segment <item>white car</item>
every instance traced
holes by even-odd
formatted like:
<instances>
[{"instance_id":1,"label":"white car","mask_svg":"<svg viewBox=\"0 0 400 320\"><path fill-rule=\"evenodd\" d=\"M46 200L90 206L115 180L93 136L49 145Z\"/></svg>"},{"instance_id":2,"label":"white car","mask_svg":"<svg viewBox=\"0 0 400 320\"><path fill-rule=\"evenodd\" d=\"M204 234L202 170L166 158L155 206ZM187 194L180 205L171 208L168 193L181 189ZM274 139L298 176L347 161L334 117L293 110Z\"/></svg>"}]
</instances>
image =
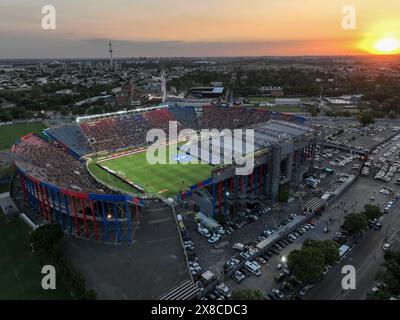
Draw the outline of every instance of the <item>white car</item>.
<instances>
[{"instance_id":1,"label":"white car","mask_svg":"<svg viewBox=\"0 0 400 320\"><path fill-rule=\"evenodd\" d=\"M231 296L231 290L223 283L222 283L218 285L217 284L216 289L227 298L230 298Z\"/></svg>"},{"instance_id":2,"label":"white car","mask_svg":"<svg viewBox=\"0 0 400 320\"><path fill-rule=\"evenodd\" d=\"M390 248L390 244L388 243L386 243L384 244L382 249L385 251L389 249Z\"/></svg>"},{"instance_id":3,"label":"white car","mask_svg":"<svg viewBox=\"0 0 400 320\"><path fill-rule=\"evenodd\" d=\"M199 233L204 236L208 238L212 236L211 235L209 231L207 230L209 229L199 227L198 230Z\"/></svg>"},{"instance_id":4,"label":"white car","mask_svg":"<svg viewBox=\"0 0 400 320\"><path fill-rule=\"evenodd\" d=\"M253 263L249 261L246 261L244 267L253 274L260 277L261 273L258 267Z\"/></svg>"},{"instance_id":5,"label":"white car","mask_svg":"<svg viewBox=\"0 0 400 320\"><path fill-rule=\"evenodd\" d=\"M209 238L208 241L210 244L218 242L220 239L220 235L215 234Z\"/></svg>"},{"instance_id":6,"label":"white car","mask_svg":"<svg viewBox=\"0 0 400 320\"><path fill-rule=\"evenodd\" d=\"M385 195L389 195L390 193L387 189L383 189L379 191L380 193Z\"/></svg>"},{"instance_id":7,"label":"white car","mask_svg":"<svg viewBox=\"0 0 400 320\"><path fill-rule=\"evenodd\" d=\"M238 271L236 271L232 276L233 279L238 283L239 283L245 279L246 277L242 272Z\"/></svg>"}]
</instances>

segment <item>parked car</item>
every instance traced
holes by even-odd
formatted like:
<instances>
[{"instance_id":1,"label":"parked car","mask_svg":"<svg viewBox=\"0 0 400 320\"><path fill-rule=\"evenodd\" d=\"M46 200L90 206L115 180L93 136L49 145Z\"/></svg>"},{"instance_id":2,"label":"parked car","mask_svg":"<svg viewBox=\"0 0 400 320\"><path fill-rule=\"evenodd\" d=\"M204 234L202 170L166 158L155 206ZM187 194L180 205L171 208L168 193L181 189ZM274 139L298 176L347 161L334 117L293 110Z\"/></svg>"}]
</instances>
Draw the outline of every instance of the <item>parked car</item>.
<instances>
[{"instance_id":1,"label":"parked car","mask_svg":"<svg viewBox=\"0 0 400 320\"><path fill-rule=\"evenodd\" d=\"M243 251L248 247L246 246L241 243L236 243L233 245L233 249L237 250L242 252Z\"/></svg>"},{"instance_id":2,"label":"parked car","mask_svg":"<svg viewBox=\"0 0 400 320\"><path fill-rule=\"evenodd\" d=\"M262 264L266 264L268 262L265 260L260 256L255 259L255 260L260 263Z\"/></svg>"},{"instance_id":3,"label":"parked car","mask_svg":"<svg viewBox=\"0 0 400 320\"><path fill-rule=\"evenodd\" d=\"M241 283L246 277L245 274L238 270L237 271L236 270L232 276L231 276L233 280L237 282L237 283Z\"/></svg>"},{"instance_id":4,"label":"parked car","mask_svg":"<svg viewBox=\"0 0 400 320\"><path fill-rule=\"evenodd\" d=\"M279 290L274 288L271 292L273 296L277 298L278 300L282 300L285 299L285 295Z\"/></svg>"},{"instance_id":5,"label":"parked car","mask_svg":"<svg viewBox=\"0 0 400 320\"><path fill-rule=\"evenodd\" d=\"M283 273L279 273L275 278L275 281L280 282L282 282L286 277L286 275L282 272Z\"/></svg>"},{"instance_id":6,"label":"parked car","mask_svg":"<svg viewBox=\"0 0 400 320\"><path fill-rule=\"evenodd\" d=\"M231 296L231 291L224 283L220 283L220 284L216 286L216 290L217 290L224 296L229 299Z\"/></svg>"},{"instance_id":7,"label":"parked car","mask_svg":"<svg viewBox=\"0 0 400 320\"><path fill-rule=\"evenodd\" d=\"M247 277L251 276L250 275L250 272L245 268L244 267L240 269L240 273L241 272Z\"/></svg>"},{"instance_id":8,"label":"parked car","mask_svg":"<svg viewBox=\"0 0 400 320\"><path fill-rule=\"evenodd\" d=\"M279 251L273 248L270 249L270 250L273 254L278 255L280 254Z\"/></svg>"},{"instance_id":9,"label":"parked car","mask_svg":"<svg viewBox=\"0 0 400 320\"><path fill-rule=\"evenodd\" d=\"M258 267L253 263L249 261L246 261L244 267L251 273L256 276L260 276L261 274L261 273Z\"/></svg>"},{"instance_id":10,"label":"parked car","mask_svg":"<svg viewBox=\"0 0 400 320\"><path fill-rule=\"evenodd\" d=\"M215 234L209 238L208 241L210 244L215 243L219 241L221 237L219 234Z\"/></svg>"}]
</instances>

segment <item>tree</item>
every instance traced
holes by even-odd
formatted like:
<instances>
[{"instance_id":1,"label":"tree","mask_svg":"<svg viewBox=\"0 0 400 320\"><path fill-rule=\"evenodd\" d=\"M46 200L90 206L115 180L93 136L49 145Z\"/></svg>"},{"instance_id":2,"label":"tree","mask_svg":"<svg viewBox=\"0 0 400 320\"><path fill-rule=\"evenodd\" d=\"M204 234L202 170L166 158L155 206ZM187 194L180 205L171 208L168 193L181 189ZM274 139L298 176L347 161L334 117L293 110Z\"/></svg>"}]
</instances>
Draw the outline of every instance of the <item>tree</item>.
<instances>
[{"instance_id":1,"label":"tree","mask_svg":"<svg viewBox=\"0 0 400 320\"><path fill-rule=\"evenodd\" d=\"M42 97L43 93L40 87L32 87L30 93L30 98L33 100L40 100Z\"/></svg>"},{"instance_id":2,"label":"tree","mask_svg":"<svg viewBox=\"0 0 400 320\"><path fill-rule=\"evenodd\" d=\"M368 220L367 216L363 213L352 213L350 214L345 216L344 221L342 228L348 231L352 234L357 234L367 229L368 227Z\"/></svg>"},{"instance_id":3,"label":"tree","mask_svg":"<svg viewBox=\"0 0 400 320\"><path fill-rule=\"evenodd\" d=\"M0 121L5 122L11 121L12 120L12 116L10 112L11 111L5 110L7 111L0 112Z\"/></svg>"},{"instance_id":4,"label":"tree","mask_svg":"<svg viewBox=\"0 0 400 320\"><path fill-rule=\"evenodd\" d=\"M327 265L332 265L337 261L338 261L340 257L339 252L339 246L335 241L329 240L320 241L318 240L306 239L303 244L303 247L312 247L317 248L320 250L324 257L324 264Z\"/></svg>"},{"instance_id":5,"label":"tree","mask_svg":"<svg viewBox=\"0 0 400 320\"><path fill-rule=\"evenodd\" d=\"M400 251L387 251L384 256L384 264L383 262L384 271L380 272L377 276L377 280L385 284L380 290L386 292L386 296L398 296L400 293Z\"/></svg>"},{"instance_id":6,"label":"tree","mask_svg":"<svg viewBox=\"0 0 400 320\"><path fill-rule=\"evenodd\" d=\"M54 246L58 245L59 241L63 236L63 232L60 227L56 224L47 224L42 226L41 226L34 230L30 235L30 240L34 249L40 252L50 252Z\"/></svg>"},{"instance_id":7,"label":"tree","mask_svg":"<svg viewBox=\"0 0 400 320\"><path fill-rule=\"evenodd\" d=\"M361 112L358 117L360 123L364 126L375 123L374 114L371 112Z\"/></svg>"},{"instance_id":8,"label":"tree","mask_svg":"<svg viewBox=\"0 0 400 320\"><path fill-rule=\"evenodd\" d=\"M324 256L320 249L315 247L306 246L299 250L291 251L288 257L288 266L290 270L299 280L303 282L312 284L320 281L323 277L323 273L325 265L324 260Z\"/></svg>"},{"instance_id":9,"label":"tree","mask_svg":"<svg viewBox=\"0 0 400 320\"><path fill-rule=\"evenodd\" d=\"M261 291L257 289L256 290L248 289L239 289L241 290L237 290L233 291L232 295L232 299L235 300L262 300L264 299L263 295Z\"/></svg>"},{"instance_id":10,"label":"tree","mask_svg":"<svg viewBox=\"0 0 400 320\"><path fill-rule=\"evenodd\" d=\"M396 113L392 110L392 111L389 112L388 117L391 119L396 119L397 117Z\"/></svg>"},{"instance_id":11,"label":"tree","mask_svg":"<svg viewBox=\"0 0 400 320\"><path fill-rule=\"evenodd\" d=\"M372 220L378 218L382 215L380 208L374 205L368 204L364 206L364 213L367 217L368 219Z\"/></svg>"},{"instance_id":12,"label":"tree","mask_svg":"<svg viewBox=\"0 0 400 320\"><path fill-rule=\"evenodd\" d=\"M388 300L390 299L392 295L386 291L382 290L380 290L375 293L369 293L367 297L368 300Z\"/></svg>"}]
</instances>

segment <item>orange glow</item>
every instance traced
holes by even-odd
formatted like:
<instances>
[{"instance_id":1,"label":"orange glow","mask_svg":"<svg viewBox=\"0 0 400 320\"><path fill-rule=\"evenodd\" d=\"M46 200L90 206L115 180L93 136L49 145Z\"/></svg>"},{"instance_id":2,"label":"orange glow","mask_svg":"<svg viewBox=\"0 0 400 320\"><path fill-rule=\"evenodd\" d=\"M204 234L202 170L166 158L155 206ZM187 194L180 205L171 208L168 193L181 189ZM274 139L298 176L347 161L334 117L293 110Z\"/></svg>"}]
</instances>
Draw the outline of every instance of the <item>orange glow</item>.
<instances>
[{"instance_id":1,"label":"orange glow","mask_svg":"<svg viewBox=\"0 0 400 320\"><path fill-rule=\"evenodd\" d=\"M382 39L375 43L375 46L374 46L377 51L386 54L392 54L397 52L400 48L400 42L396 39L389 38L385 39Z\"/></svg>"},{"instance_id":2,"label":"orange glow","mask_svg":"<svg viewBox=\"0 0 400 320\"><path fill-rule=\"evenodd\" d=\"M387 55L392 54L400 54L400 42L398 39L391 37L377 38L371 37L373 38L367 38L360 42L359 48L371 54L383 54Z\"/></svg>"}]
</instances>

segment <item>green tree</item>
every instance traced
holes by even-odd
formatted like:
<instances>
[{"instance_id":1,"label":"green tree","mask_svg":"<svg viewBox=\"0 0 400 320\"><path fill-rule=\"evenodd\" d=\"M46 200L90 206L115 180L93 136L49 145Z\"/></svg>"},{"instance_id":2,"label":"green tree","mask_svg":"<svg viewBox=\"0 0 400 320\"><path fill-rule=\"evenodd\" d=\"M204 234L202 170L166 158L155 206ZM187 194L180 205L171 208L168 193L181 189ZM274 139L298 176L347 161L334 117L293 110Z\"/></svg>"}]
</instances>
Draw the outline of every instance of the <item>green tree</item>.
<instances>
[{"instance_id":1,"label":"green tree","mask_svg":"<svg viewBox=\"0 0 400 320\"><path fill-rule=\"evenodd\" d=\"M324 260L324 256L320 249L316 247L304 247L300 250L295 250L291 251L288 257L288 266L291 272L301 281L312 284L320 281L323 277L323 273L325 265Z\"/></svg>"},{"instance_id":2,"label":"green tree","mask_svg":"<svg viewBox=\"0 0 400 320\"><path fill-rule=\"evenodd\" d=\"M352 213L347 215L346 214L342 228L348 231L352 234L357 234L367 229L368 227L368 220L367 216L363 213Z\"/></svg>"},{"instance_id":3,"label":"green tree","mask_svg":"<svg viewBox=\"0 0 400 320\"><path fill-rule=\"evenodd\" d=\"M364 206L364 213L367 217L367 218L372 220L373 219L379 218L382 214L380 208L374 205L368 204Z\"/></svg>"},{"instance_id":4,"label":"green tree","mask_svg":"<svg viewBox=\"0 0 400 320\"><path fill-rule=\"evenodd\" d=\"M310 239L306 239L303 244L303 247L312 247L317 248L320 250L324 257L324 264L327 265L332 265L337 261L338 261L340 257L339 252L339 246L335 241L331 240L322 240L324 241Z\"/></svg>"},{"instance_id":5,"label":"green tree","mask_svg":"<svg viewBox=\"0 0 400 320\"><path fill-rule=\"evenodd\" d=\"M377 280L386 285L380 290L386 292L389 297L396 296L400 295L400 251L387 251L384 256L383 271L379 272L377 276Z\"/></svg>"},{"instance_id":6,"label":"green tree","mask_svg":"<svg viewBox=\"0 0 400 320\"><path fill-rule=\"evenodd\" d=\"M262 300L264 299L263 295L261 291L257 289L256 290L248 289L240 289L232 292L232 299L235 300Z\"/></svg>"},{"instance_id":7,"label":"green tree","mask_svg":"<svg viewBox=\"0 0 400 320\"><path fill-rule=\"evenodd\" d=\"M11 114L10 111L6 110L7 111L0 112L0 121L5 122L11 121L13 119Z\"/></svg>"},{"instance_id":8,"label":"green tree","mask_svg":"<svg viewBox=\"0 0 400 320\"><path fill-rule=\"evenodd\" d=\"M43 93L41 88L36 86L31 88L30 95L31 99L38 100L40 100L42 97Z\"/></svg>"},{"instance_id":9,"label":"green tree","mask_svg":"<svg viewBox=\"0 0 400 320\"><path fill-rule=\"evenodd\" d=\"M59 241L63 236L63 232L60 227L56 224L48 224L41 226L34 230L30 235L30 240L34 249L35 250L41 252L49 252L54 246L58 245Z\"/></svg>"},{"instance_id":10,"label":"green tree","mask_svg":"<svg viewBox=\"0 0 400 320\"><path fill-rule=\"evenodd\" d=\"M360 123L364 126L366 125L375 123L374 114L371 112L361 112L358 117Z\"/></svg>"}]
</instances>

